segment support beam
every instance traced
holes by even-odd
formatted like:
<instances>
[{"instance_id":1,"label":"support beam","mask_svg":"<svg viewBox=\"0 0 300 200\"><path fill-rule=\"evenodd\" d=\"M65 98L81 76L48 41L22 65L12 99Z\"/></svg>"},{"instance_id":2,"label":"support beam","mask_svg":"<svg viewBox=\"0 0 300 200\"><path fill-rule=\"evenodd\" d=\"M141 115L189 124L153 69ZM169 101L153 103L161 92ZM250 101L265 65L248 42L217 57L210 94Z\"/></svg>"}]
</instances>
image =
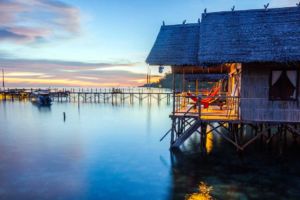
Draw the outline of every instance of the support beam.
<instances>
[{"instance_id":1,"label":"support beam","mask_svg":"<svg viewBox=\"0 0 300 200\"><path fill-rule=\"evenodd\" d=\"M179 148L181 144L182 144L197 130L201 125L201 121L199 120L197 121L188 129L183 133L180 136L171 146L171 148Z\"/></svg>"}]
</instances>

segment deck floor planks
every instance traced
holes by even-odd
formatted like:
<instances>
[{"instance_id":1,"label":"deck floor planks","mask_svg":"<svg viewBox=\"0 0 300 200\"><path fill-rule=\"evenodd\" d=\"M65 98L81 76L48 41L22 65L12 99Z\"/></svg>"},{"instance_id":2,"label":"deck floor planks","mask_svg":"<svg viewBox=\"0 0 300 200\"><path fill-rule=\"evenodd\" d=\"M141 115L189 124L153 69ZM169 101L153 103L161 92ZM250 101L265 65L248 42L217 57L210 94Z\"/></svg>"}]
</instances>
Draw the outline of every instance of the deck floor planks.
<instances>
[{"instance_id":1,"label":"deck floor planks","mask_svg":"<svg viewBox=\"0 0 300 200\"><path fill-rule=\"evenodd\" d=\"M214 120L229 121L234 121L239 120L238 116L237 114L233 114L235 110L231 110L224 108L221 110L219 106L211 106L208 108L201 108L201 119L203 120L216 121ZM197 109L192 109L187 112L189 108L190 107L186 106L176 110L175 115L177 117L192 117L197 118L199 115L199 110Z\"/></svg>"}]
</instances>

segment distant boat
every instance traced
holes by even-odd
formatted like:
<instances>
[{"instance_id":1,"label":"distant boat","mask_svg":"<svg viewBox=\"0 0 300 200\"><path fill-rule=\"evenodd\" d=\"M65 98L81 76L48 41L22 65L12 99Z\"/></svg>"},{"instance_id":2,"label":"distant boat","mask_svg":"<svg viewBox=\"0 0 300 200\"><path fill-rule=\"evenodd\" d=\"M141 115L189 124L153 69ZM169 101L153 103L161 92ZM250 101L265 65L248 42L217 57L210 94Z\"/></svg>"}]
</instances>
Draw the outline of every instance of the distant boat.
<instances>
[{"instance_id":1,"label":"distant boat","mask_svg":"<svg viewBox=\"0 0 300 200\"><path fill-rule=\"evenodd\" d=\"M121 94L122 92L122 90L118 88L112 88L112 93L115 94Z\"/></svg>"},{"instance_id":2,"label":"distant boat","mask_svg":"<svg viewBox=\"0 0 300 200\"><path fill-rule=\"evenodd\" d=\"M50 106L52 104L52 100L50 96L50 91L48 90L36 90L38 91L33 91L31 95L31 99L30 97L31 102L42 106Z\"/></svg>"}]
</instances>

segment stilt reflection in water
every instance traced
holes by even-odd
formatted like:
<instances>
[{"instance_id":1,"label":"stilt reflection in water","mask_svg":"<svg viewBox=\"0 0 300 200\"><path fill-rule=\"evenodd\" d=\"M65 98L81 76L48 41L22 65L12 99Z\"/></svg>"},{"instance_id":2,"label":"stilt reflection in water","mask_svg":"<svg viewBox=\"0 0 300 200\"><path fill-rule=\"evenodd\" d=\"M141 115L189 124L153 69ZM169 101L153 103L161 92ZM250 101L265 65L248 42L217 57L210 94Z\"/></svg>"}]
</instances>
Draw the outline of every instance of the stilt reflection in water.
<instances>
[{"instance_id":1,"label":"stilt reflection in water","mask_svg":"<svg viewBox=\"0 0 300 200\"><path fill-rule=\"evenodd\" d=\"M212 152L213 148L213 141L214 137L212 133L209 133L206 138L206 146L207 154L210 154Z\"/></svg>"}]
</instances>

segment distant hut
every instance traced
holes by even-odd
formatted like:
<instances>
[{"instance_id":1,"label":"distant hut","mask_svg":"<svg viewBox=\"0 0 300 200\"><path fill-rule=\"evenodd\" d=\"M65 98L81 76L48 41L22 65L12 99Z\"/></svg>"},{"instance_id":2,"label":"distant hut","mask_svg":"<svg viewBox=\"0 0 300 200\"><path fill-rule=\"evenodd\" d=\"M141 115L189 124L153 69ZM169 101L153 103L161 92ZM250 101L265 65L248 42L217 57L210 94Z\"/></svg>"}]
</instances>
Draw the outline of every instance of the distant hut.
<instances>
[{"instance_id":1,"label":"distant hut","mask_svg":"<svg viewBox=\"0 0 300 200\"><path fill-rule=\"evenodd\" d=\"M199 88L192 92L188 91L185 86L179 95L174 96L174 108L171 116L173 120L171 145L177 147L183 143L191 134L200 128L203 135L207 126L212 123L226 124L230 127L240 128L247 124L256 130L260 127L266 127L259 132L263 136L274 124L281 129L287 130L293 134L300 134L296 124L300 123L299 86L300 52L300 7L290 7L288 8L263 9L223 12L206 13L202 15L201 23L175 25L169 26L163 25L155 43L146 61L149 65L171 65L173 74L183 74L185 80L197 82L212 79L218 79L225 89L212 97L211 93L200 97L196 96L200 93ZM228 138L242 151L249 143L245 146L238 142ZM225 105L221 111L213 107L221 102ZM188 125L184 123L187 117L197 119ZM198 101L198 108L189 106L191 100ZM211 100L206 106L204 99ZM222 80L226 77L226 81Z\"/></svg>"}]
</instances>

